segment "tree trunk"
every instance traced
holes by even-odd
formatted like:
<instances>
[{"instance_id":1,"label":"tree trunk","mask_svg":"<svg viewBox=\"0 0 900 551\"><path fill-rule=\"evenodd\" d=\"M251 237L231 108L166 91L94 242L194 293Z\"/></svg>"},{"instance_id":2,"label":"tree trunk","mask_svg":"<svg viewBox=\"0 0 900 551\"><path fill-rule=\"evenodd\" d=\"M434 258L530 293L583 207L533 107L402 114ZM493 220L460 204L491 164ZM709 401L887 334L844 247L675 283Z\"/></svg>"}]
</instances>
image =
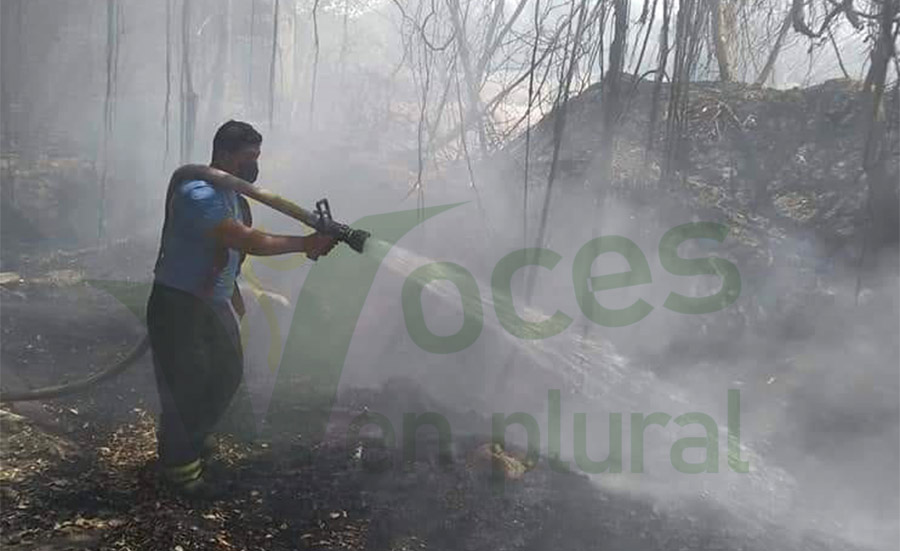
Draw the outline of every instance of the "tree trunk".
<instances>
[{"instance_id":1,"label":"tree trunk","mask_svg":"<svg viewBox=\"0 0 900 551\"><path fill-rule=\"evenodd\" d=\"M318 65L320 49L318 22L318 9L320 0L315 0L312 10L313 32L313 54L310 98L308 120L310 130L314 129L314 118L318 71Z\"/></svg>"},{"instance_id":2,"label":"tree trunk","mask_svg":"<svg viewBox=\"0 0 900 551\"><path fill-rule=\"evenodd\" d=\"M710 0L709 5L711 12L711 19L713 36L715 48L715 54L718 64L720 81L729 82L733 80L730 50L730 35L731 27L730 22L731 18L730 13L731 7L727 0Z\"/></svg>"},{"instance_id":3,"label":"tree trunk","mask_svg":"<svg viewBox=\"0 0 900 551\"><path fill-rule=\"evenodd\" d=\"M2 107L2 149L4 153L13 153L18 156L21 150L21 121L20 114L23 108L24 73L23 46L23 14L25 7L25 0L3 0L0 21L2 25L0 53L2 59L3 77L0 81L0 103ZM16 188L15 173L11 173L2 179L2 201L9 206L16 206Z\"/></svg>"},{"instance_id":4,"label":"tree trunk","mask_svg":"<svg viewBox=\"0 0 900 551\"><path fill-rule=\"evenodd\" d=\"M610 46L609 59L609 68L603 78L603 93L601 105L603 113L601 135L600 167L599 174L602 182L609 183L612 176L612 167L615 150L617 124L621 111L621 89L627 45L629 6L630 2L626 0L615 0L615 11L614 36Z\"/></svg>"},{"instance_id":5,"label":"tree trunk","mask_svg":"<svg viewBox=\"0 0 900 551\"><path fill-rule=\"evenodd\" d=\"M792 9L789 9L776 38L776 40L767 58L766 63L755 81L755 85L761 86L767 81L773 70L788 30L791 26L792 16Z\"/></svg>"},{"instance_id":6,"label":"tree trunk","mask_svg":"<svg viewBox=\"0 0 900 551\"><path fill-rule=\"evenodd\" d=\"M479 98L480 87L479 76L474 73L471 61L468 40L465 27L462 21L461 10L458 0L448 0L451 21L457 41L458 53L464 76L468 98L468 114L469 124L475 126L478 133L482 154L487 154L487 145L484 129L480 97Z\"/></svg>"},{"instance_id":7,"label":"tree trunk","mask_svg":"<svg viewBox=\"0 0 900 551\"><path fill-rule=\"evenodd\" d=\"M170 116L171 106L172 48L171 15L172 0L166 0L166 43L165 54L166 88L164 110L165 150L165 159L168 160L170 145L170 124L171 120Z\"/></svg>"},{"instance_id":8,"label":"tree trunk","mask_svg":"<svg viewBox=\"0 0 900 551\"><path fill-rule=\"evenodd\" d=\"M279 0L275 0L274 7L272 30L272 45L269 70L269 101L268 120L270 129L273 125L274 121L275 99L275 83L276 61L278 45L278 31L279 11L280 5Z\"/></svg>"},{"instance_id":9,"label":"tree trunk","mask_svg":"<svg viewBox=\"0 0 900 551\"><path fill-rule=\"evenodd\" d=\"M181 145L180 156L182 165L188 163L191 159L193 148L196 120L197 95L194 90L191 69L191 50L190 46L191 40L191 0L183 0L181 37L182 49L181 96Z\"/></svg>"},{"instance_id":10,"label":"tree trunk","mask_svg":"<svg viewBox=\"0 0 900 551\"><path fill-rule=\"evenodd\" d=\"M226 84L228 82L231 33L231 14L232 0L226 0L225 9L221 16L217 37L217 47L210 86L208 107L206 113L206 121L218 121L222 116Z\"/></svg>"},{"instance_id":11,"label":"tree trunk","mask_svg":"<svg viewBox=\"0 0 900 551\"><path fill-rule=\"evenodd\" d=\"M118 56L118 8L116 0L107 0L107 31L106 54L106 82L103 119L101 162L102 169L99 183L98 204L98 239L103 239L106 232L106 222L105 209L107 185L109 158L109 141L111 136Z\"/></svg>"},{"instance_id":12,"label":"tree trunk","mask_svg":"<svg viewBox=\"0 0 900 551\"><path fill-rule=\"evenodd\" d=\"M669 56L669 34L671 11L671 0L663 0L663 18L659 36L658 59L654 85L651 102L651 109L649 119L646 150L648 154L655 149L656 127L658 119L663 78L666 72Z\"/></svg>"},{"instance_id":13,"label":"tree trunk","mask_svg":"<svg viewBox=\"0 0 900 551\"><path fill-rule=\"evenodd\" d=\"M897 3L885 0L882 4L878 22L878 33L870 55L870 65L863 91L863 133L864 145L863 168L868 187L868 202L870 218L869 236L866 240L870 249L875 250L882 245L898 243L898 220L900 220L896 183L888 178L886 163L889 145L886 139L887 123L884 110L884 100L887 72L890 61L896 53L893 39L894 31L894 20L897 14Z\"/></svg>"}]
</instances>

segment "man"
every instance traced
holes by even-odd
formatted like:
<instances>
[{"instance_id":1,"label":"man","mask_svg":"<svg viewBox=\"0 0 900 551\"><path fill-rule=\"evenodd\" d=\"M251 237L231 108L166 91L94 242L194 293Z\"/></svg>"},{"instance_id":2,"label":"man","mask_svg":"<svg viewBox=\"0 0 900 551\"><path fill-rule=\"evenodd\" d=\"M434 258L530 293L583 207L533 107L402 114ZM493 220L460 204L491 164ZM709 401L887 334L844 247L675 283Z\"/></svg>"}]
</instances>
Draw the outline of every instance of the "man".
<instances>
[{"instance_id":1,"label":"man","mask_svg":"<svg viewBox=\"0 0 900 551\"><path fill-rule=\"evenodd\" d=\"M235 281L243 255L272 255L301 252L313 258L327 254L335 244L333 239L322 235L298 236L273 235L250 228L246 201L233 191L214 187L206 181L173 182L167 194L166 213L152 291L148 303L147 318L157 384L162 409L158 429L158 450L164 479L178 491L191 496L208 497L220 492L204 476L204 458L212 449L211 431L228 406L242 378L243 362L237 323L229 307L229 301L239 315L243 315L243 304ZM250 124L229 120L218 129L213 141L212 166L251 182L256 181L262 137Z\"/></svg>"}]
</instances>

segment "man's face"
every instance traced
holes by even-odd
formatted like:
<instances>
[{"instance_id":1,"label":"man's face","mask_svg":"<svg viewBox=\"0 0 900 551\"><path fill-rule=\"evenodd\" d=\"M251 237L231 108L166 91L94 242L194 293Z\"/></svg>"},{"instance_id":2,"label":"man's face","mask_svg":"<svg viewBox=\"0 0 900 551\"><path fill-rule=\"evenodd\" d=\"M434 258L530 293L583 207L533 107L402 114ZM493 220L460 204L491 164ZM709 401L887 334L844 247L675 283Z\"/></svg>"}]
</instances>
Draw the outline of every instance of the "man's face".
<instances>
[{"instance_id":1,"label":"man's face","mask_svg":"<svg viewBox=\"0 0 900 551\"><path fill-rule=\"evenodd\" d=\"M255 182L259 173L258 159L260 155L260 147L256 145L242 147L232 155L232 161L235 175L251 183Z\"/></svg>"}]
</instances>

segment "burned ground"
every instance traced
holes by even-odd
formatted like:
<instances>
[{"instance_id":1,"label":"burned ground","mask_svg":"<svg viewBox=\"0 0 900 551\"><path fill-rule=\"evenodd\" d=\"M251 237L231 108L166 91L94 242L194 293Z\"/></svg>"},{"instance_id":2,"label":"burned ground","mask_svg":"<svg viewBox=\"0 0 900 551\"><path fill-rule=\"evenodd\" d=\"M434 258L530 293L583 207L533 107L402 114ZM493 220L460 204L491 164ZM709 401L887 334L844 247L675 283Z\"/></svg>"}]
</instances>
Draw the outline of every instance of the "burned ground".
<instances>
[{"instance_id":1,"label":"burned ground","mask_svg":"<svg viewBox=\"0 0 900 551\"><path fill-rule=\"evenodd\" d=\"M238 400L223 427L222 453L211 468L228 493L227 499L205 504L190 503L170 494L155 478L154 397L150 364L146 357L121 377L91 392L46 404L17 404L2 413L2 542L11 548L42 550L79 548L102 549L522 549L719 549L850 550L855 548L812 533L789 533L784 529L737 517L698 497L675 510L604 488L602 475L596 485L583 475L555 473L543 463L498 487L492 476L494 465L472 460L490 437L473 433L456 439L451 457L440 456L432 434L421 431L416 459L409 462L398 448L385 449L379 440L346 440L342 422L365 409L388 411L392 402L417 403L428 409L442 408L414 385L396 381L381 389L343 392L326 439L312 446L287 416L262 434L248 434L236 419L246 418L245 403ZM22 372L32 385L74 377L96 368L130 346L142 333L131 312L83 282L25 283L7 287L3 312L3 360L7 377Z\"/></svg>"}]
</instances>

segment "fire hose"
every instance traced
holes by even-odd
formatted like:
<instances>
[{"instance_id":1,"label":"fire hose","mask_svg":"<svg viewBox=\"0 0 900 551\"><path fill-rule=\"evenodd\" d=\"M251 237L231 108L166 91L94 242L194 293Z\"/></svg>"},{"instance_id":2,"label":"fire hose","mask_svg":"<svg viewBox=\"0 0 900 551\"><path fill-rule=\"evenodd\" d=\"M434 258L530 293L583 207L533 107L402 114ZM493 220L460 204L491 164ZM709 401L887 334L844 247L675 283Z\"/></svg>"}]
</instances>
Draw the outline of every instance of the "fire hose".
<instances>
[{"instance_id":1,"label":"fire hose","mask_svg":"<svg viewBox=\"0 0 900 551\"><path fill-rule=\"evenodd\" d=\"M205 165L184 165L173 173L169 186L169 193L177 183L195 180L203 180L219 188L231 190L253 199L314 229L319 233L329 236L348 245L357 252L362 253L366 241L370 235L368 231L352 228L333 219L327 199L318 200L314 211L307 210L275 193L256 186L227 172ZM64 384L20 391L0 391L0 402L29 401L58 398L86 390L98 384L115 377L126 370L145 354L150 347L149 336L145 336L122 360L98 371L84 379ZM167 192L167 205L170 196Z\"/></svg>"}]
</instances>

